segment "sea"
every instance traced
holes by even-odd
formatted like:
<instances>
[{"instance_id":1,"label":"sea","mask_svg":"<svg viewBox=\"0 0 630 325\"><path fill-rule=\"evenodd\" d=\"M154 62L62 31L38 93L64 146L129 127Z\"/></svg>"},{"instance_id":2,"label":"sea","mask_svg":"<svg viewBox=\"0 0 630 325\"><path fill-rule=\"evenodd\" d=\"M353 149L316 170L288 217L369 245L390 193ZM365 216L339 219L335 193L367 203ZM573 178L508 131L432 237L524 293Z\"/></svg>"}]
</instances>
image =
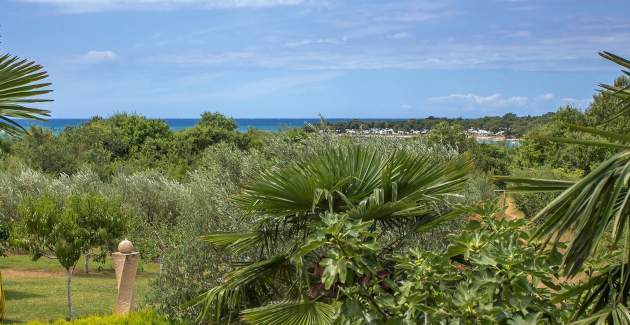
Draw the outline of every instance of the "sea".
<instances>
[{"instance_id":1,"label":"sea","mask_svg":"<svg viewBox=\"0 0 630 325\"><path fill-rule=\"evenodd\" d=\"M235 121L238 127L238 130L243 132L253 128L258 130L274 132L288 128L302 128L308 123L315 125L320 123L320 118L266 118L262 119L250 118L236 118ZM27 128L33 125L45 127L50 129L55 133L59 133L65 128L71 126L79 126L89 121L89 119L59 119L50 119L47 121L31 121L23 120L18 122L24 127ZM195 118L185 119L168 119L163 119L173 131L176 131L192 127L199 121ZM349 118L333 118L326 120L330 122L340 122L353 120ZM373 119L377 120L399 121L404 119ZM368 121L372 119L362 119L360 120Z\"/></svg>"}]
</instances>

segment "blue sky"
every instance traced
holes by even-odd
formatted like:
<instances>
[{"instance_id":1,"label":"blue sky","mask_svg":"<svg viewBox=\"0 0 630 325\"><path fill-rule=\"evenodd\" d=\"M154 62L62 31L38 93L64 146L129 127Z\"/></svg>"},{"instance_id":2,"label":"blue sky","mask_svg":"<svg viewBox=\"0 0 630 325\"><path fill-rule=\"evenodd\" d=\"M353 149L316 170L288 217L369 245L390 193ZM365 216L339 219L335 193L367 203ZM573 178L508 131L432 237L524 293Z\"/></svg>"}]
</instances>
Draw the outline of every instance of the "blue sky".
<instances>
[{"instance_id":1,"label":"blue sky","mask_svg":"<svg viewBox=\"0 0 630 325\"><path fill-rule=\"evenodd\" d=\"M327 117L400 118L435 116L456 116L473 117L511 112L521 115L546 113L568 103L585 108L599 82L610 82L620 73L614 65L599 58L596 52L604 50L630 57L630 1L479 0L435 1L249 0L0 0L0 51L38 60L50 72L55 102L47 105L55 118L72 117L106 116L116 112L133 112L152 117L197 117L202 111L218 111L234 117L316 117L319 112Z\"/></svg>"}]
</instances>

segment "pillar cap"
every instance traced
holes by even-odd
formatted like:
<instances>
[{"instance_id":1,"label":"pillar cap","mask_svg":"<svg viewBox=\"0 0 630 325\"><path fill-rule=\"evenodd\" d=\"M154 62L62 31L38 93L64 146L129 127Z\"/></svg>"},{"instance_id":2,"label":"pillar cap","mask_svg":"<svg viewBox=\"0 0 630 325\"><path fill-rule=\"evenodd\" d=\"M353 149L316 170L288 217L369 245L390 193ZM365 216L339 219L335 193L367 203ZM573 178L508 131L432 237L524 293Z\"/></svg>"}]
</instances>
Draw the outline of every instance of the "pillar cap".
<instances>
[{"instance_id":1,"label":"pillar cap","mask_svg":"<svg viewBox=\"0 0 630 325\"><path fill-rule=\"evenodd\" d=\"M132 242L126 239L125 239L119 243L118 246L118 252L125 254L129 254L133 252L134 248Z\"/></svg>"}]
</instances>

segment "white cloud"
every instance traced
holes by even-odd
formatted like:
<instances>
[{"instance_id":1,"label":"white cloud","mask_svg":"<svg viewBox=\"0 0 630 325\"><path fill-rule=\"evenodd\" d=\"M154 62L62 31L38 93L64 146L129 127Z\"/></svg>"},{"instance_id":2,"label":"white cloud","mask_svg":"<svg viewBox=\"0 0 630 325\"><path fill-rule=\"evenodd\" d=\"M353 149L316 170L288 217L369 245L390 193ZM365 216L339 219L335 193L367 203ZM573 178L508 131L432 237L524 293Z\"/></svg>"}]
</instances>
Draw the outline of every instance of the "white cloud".
<instances>
[{"instance_id":1,"label":"white cloud","mask_svg":"<svg viewBox=\"0 0 630 325\"><path fill-rule=\"evenodd\" d=\"M332 38L310 39L306 39L298 41L292 42L287 42L283 45L286 47L299 47L311 45L316 45L327 44L331 45L345 43L347 40L346 36L341 38Z\"/></svg>"},{"instance_id":2,"label":"white cloud","mask_svg":"<svg viewBox=\"0 0 630 325\"><path fill-rule=\"evenodd\" d=\"M413 36L409 33L405 32L399 32L392 35L391 36L392 39L394 39L398 40L411 38Z\"/></svg>"},{"instance_id":3,"label":"white cloud","mask_svg":"<svg viewBox=\"0 0 630 325\"><path fill-rule=\"evenodd\" d=\"M577 106L582 108L587 106L591 104L593 100L592 98L581 99L579 98L565 97L567 98L562 98L562 102L563 102L568 105L570 105Z\"/></svg>"},{"instance_id":4,"label":"white cloud","mask_svg":"<svg viewBox=\"0 0 630 325\"><path fill-rule=\"evenodd\" d=\"M510 32L506 34L506 36L516 38L524 38L532 36L532 34L530 31L524 30L519 30L521 31Z\"/></svg>"},{"instance_id":5,"label":"white cloud","mask_svg":"<svg viewBox=\"0 0 630 325\"><path fill-rule=\"evenodd\" d=\"M541 99L546 100L550 100L554 99L554 94L552 93L547 93L543 95L542 94Z\"/></svg>"},{"instance_id":6,"label":"white cloud","mask_svg":"<svg viewBox=\"0 0 630 325\"><path fill-rule=\"evenodd\" d=\"M22 2L43 4L55 6L65 11L75 13L94 12L116 10L145 10L168 9L183 7L212 8L234 8L257 7L266 7L296 5L313 1L311 0L17 0Z\"/></svg>"},{"instance_id":7,"label":"white cloud","mask_svg":"<svg viewBox=\"0 0 630 325\"><path fill-rule=\"evenodd\" d=\"M111 61L117 60L118 56L115 52L108 50L103 51L95 50L90 50L85 54L78 57L75 61L78 63L97 63Z\"/></svg>"},{"instance_id":8,"label":"white cloud","mask_svg":"<svg viewBox=\"0 0 630 325\"><path fill-rule=\"evenodd\" d=\"M411 104L405 103L401 105L401 108L405 110L408 110L414 107Z\"/></svg>"},{"instance_id":9,"label":"white cloud","mask_svg":"<svg viewBox=\"0 0 630 325\"><path fill-rule=\"evenodd\" d=\"M520 96L505 97L498 93L486 96L479 95L471 93L466 94L451 94L446 96L432 97L428 98L428 101L435 103L456 104L472 105L492 107L524 106L526 105L529 99L528 97Z\"/></svg>"}]
</instances>

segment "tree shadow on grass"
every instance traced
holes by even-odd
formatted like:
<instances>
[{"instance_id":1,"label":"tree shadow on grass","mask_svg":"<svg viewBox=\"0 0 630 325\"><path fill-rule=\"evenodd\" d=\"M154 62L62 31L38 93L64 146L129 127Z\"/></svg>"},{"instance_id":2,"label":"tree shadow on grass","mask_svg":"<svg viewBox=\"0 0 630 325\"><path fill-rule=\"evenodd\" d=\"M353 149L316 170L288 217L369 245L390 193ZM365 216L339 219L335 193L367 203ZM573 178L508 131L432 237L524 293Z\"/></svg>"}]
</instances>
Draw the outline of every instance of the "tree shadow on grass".
<instances>
[{"instance_id":1,"label":"tree shadow on grass","mask_svg":"<svg viewBox=\"0 0 630 325\"><path fill-rule=\"evenodd\" d=\"M7 301L16 300L45 297L44 295L37 294L29 292L17 291L13 290L5 289L4 294L5 292L6 299Z\"/></svg>"}]
</instances>

